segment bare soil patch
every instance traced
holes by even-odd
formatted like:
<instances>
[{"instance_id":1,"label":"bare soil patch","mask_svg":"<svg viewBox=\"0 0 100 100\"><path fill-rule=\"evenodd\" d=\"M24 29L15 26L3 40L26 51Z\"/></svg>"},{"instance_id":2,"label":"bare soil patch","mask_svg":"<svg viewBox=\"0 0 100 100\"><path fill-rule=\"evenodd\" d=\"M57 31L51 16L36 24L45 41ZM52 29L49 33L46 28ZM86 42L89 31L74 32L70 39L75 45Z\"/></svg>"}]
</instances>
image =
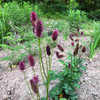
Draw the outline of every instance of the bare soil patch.
<instances>
[{"instance_id":1,"label":"bare soil patch","mask_svg":"<svg viewBox=\"0 0 100 100\"><path fill-rule=\"evenodd\" d=\"M33 100L30 98L32 98L29 92L26 84L24 80L24 77L22 73L19 69L18 67L10 71L8 67L9 61L1 61L0 64L0 100ZM91 63L91 61L87 59L86 55L85 55L84 54L84 58L86 58L86 63L87 69L84 73L83 71L83 75L80 79L80 89L77 89L78 95L78 100L100 100L100 51L98 51L98 52L94 58L93 59ZM35 56L35 58L36 64L34 68L36 72L36 73L39 77L39 89L41 97L46 96L45 88L42 84L41 77L39 69L39 61L37 56ZM67 41L64 41L62 35L60 35L57 40L59 44L60 44L64 47L65 51L73 51L73 48L70 46L69 46L71 43L71 41L68 37ZM61 70L63 66L59 63L57 58L56 57L55 52L59 50L58 49L56 46L54 49L53 55L52 70L56 70L61 71ZM33 77L33 73L30 66L29 65L28 61L26 64L25 62L26 68L26 69L25 73L28 81ZM1 50L0 53L0 60L3 56L4 57L7 55L9 55L9 51L7 54L5 51ZM82 36L84 37L79 37L79 39L88 41L86 39L91 37ZM55 81L50 84L50 90L56 83ZM43 60L45 64L45 60L43 56ZM88 51L87 50L86 54L88 53ZM65 60L65 58L62 59Z\"/></svg>"}]
</instances>

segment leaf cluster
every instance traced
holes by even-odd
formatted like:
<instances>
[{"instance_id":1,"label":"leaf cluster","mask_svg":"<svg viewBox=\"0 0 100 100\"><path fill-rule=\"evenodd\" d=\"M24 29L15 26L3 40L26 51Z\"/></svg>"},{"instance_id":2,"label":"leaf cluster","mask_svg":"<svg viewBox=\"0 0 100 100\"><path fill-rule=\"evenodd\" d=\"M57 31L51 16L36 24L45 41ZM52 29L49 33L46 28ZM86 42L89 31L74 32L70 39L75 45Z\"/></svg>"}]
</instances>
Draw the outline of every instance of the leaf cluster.
<instances>
[{"instance_id":1,"label":"leaf cluster","mask_svg":"<svg viewBox=\"0 0 100 100\"><path fill-rule=\"evenodd\" d=\"M82 74L82 70L83 72L86 68L87 67L82 65L84 64L82 64L84 59L77 57L76 57L71 54L69 54L69 55L66 59L71 61L70 64L71 62L71 66L72 67L68 68L68 64L70 63L66 62L65 62L61 60L59 61L64 67L63 66L63 71L57 73L53 71L51 71L50 78L51 76L51 80L55 80L58 79L59 81L52 90L50 90L49 94L52 99L54 100L58 100L59 98L58 96L62 93L63 93L63 97L64 97L71 100L77 100L77 93L75 91L76 87L79 88L80 88L79 84L80 78Z\"/></svg>"}]
</instances>

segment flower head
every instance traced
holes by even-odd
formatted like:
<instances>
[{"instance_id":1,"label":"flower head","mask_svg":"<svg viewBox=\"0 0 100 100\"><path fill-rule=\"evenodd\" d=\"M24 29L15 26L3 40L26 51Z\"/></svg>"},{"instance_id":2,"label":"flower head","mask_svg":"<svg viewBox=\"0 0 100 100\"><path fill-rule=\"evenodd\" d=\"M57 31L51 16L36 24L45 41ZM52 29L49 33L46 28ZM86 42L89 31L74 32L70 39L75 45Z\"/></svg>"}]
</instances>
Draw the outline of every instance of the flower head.
<instances>
[{"instance_id":1,"label":"flower head","mask_svg":"<svg viewBox=\"0 0 100 100\"><path fill-rule=\"evenodd\" d=\"M57 50L56 55L58 59L59 57L59 52Z\"/></svg>"},{"instance_id":2,"label":"flower head","mask_svg":"<svg viewBox=\"0 0 100 100\"><path fill-rule=\"evenodd\" d=\"M75 42L78 42L79 40L80 39L76 39Z\"/></svg>"},{"instance_id":3,"label":"flower head","mask_svg":"<svg viewBox=\"0 0 100 100\"><path fill-rule=\"evenodd\" d=\"M42 37L43 33L43 22L41 20L37 20L36 22L35 31L37 37Z\"/></svg>"},{"instance_id":4,"label":"flower head","mask_svg":"<svg viewBox=\"0 0 100 100\"><path fill-rule=\"evenodd\" d=\"M33 12L32 10L31 15L31 21L36 21L37 20L37 16L36 12Z\"/></svg>"},{"instance_id":5,"label":"flower head","mask_svg":"<svg viewBox=\"0 0 100 100\"><path fill-rule=\"evenodd\" d=\"M85 52L86 51L86 47L83 47L82 50L82 52Z\"/></svg>"},{"instance_id":6,"label":"flower head","mask_svg":"<svg viewBox=\"0 0 100 100\"><path fill-rule=\"evenodd\" d=\"M78 36L77 32L76 34L75 32L75 36Z\"/></svg>"},{"instance_id":7,"label":"flower head","mask_svg":"<svg viewBox=\"0 0 100 100\"><path fill-rule=\"evenodd\" d=\"M35 64L35 63L34 59L32 55L30 55L29 57L28 55L28 60L30 64L30 66L34 66Z\"/></svg>"},{"instance_id":8,"label":"flower head","mask_svg":"<svg viewBox=\"0 0 100 100\"><path fill-rule=\"evenodd\" d=\"M81 36L82 35L85 33L81 32Z\"/></svg>"},{"instance_id":9,"label":"flower head","mask_svg":"<svg viewBox=\"0 0 100 100\"><path fill-rule=\"evenodd\" d=\"M75 57L78 53L79 47L79 43L77 43L76 47L73 53L73 54Z\"/></svg>"},{"instance_id":10,"label":"flower head","mask_svg":"<svg viewBox=\"0 0 100 100\"><path fill-rule=\"evenodd\" d=\"M51 54L50 48L47 44L46 49L47 55L50 56Z\"/></svg>"},{"instance_id":11,"label":"flower head","mask_svg":"<svg viewBox=\"0 0 100 100\"><path fill-rule=\"evenodd\" d=\"M34 93L38 93L38 89L36 84L34 84L32 79L31 78L30 83L31 87Z\"/></svg>"},{"instance_id":12,"label":"flower head","mask_svg":"<svg viewBox=\"0 0 100 100\"><path fill-rule=\"evenodd\" d=\"M58 35L59 31L58 30L54 30L53 34L52 35L52 39L53 41L57 40Z\"/></svg>"},{"instance_id":13,"label":"flower head","mask_svg":"<svg viewBox=\"0 0 100 100\"><path fill-rule=\"evenodd\" d=\"M79 32L80 29L78 27L77 31Z\"/></svg>"},{"instance_id":14,"label":"flower head","mask_svg":"<svg viewBox=\"0 0 100 100\"><path fill-rule=\"evenodd\" d=\"M60 51L64 52L64 51L63 47L59 44L58 43L58 47Z\"/></svg>"},{"instance_id":15,"label":"flower head","mask_svg":"<svg viewBox=\"0 0 100 100\"><path fill-rule=\"evenodd\" d=\"M74 42L71 42L71 45L74 46Z\"/></svg>"},{"instance_id":16,"label":"flower head","mask_svg":"<svg viewBox=\"0 0 100 100\"><path fill-rule=\"evenodd\" d=\"M25 69L25 65L23 61L20 61L19 64L19 69L22 71L26 70Z\"/></svg>"},{"instance_id":17,"label":"flower head","mask_svg":"<svg viewBox=\"0 0 100 100\"><path fill-rule=\"evenodd\" d=\"M60 54L59 53L57 50L56 55L58 59L59 59L64 57L64 55Z\"/></svg>"},{"instance_id":18,"label":"flower head","mask_svg":"<svg viewBox=\"0 0 100 100\"><path fill-rule=\"evenodd\" d=\"M73 37L71 36L73 35L70 35L70 39L73 41L74 41Z\"/></svg>"},{"instance_id":19,"label":"flower head","mask_svg":"<svg viewBox=\"0 0 100 100\"><path fill-rule=\"evenodd\" d=\"M38 84L39 80L37 76L34 76L32 80L34 84Z\"/></svg>"}]
</instances>

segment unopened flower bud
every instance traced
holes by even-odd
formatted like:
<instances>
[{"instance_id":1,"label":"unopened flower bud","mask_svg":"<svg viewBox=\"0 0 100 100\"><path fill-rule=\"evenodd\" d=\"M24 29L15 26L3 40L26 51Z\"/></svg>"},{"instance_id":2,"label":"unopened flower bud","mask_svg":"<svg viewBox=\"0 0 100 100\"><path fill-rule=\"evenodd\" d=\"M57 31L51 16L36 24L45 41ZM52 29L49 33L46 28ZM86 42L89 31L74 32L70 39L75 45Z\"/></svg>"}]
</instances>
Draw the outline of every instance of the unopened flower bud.
<instances>
[{"instance_id":1,"label":"unopened flower bud","mask_svg":"<svg viewBox=\"0 0 100 100\"><path fill-rule=\"evenodd\" d=\"M79 32L80 29L78 27L77 31Z\"/></svg>"},{"instance_id":2,"label":"unopened flower bud","mask_svg":"<svg viewBox=\"0 0 100 100\"><path fill-rule=\"evenodd\" d=\"M54 30L53 34L52 35L52 40L55 41L57 40L58 34L59 33L58 30Z\"/></svg>"},{"instance_id":3,"label":"unopened flower bud","mask_svg":"<svg viewBox=\"0 0 100 100\"><path fill-rule=\"evenodd\" d=\"M64 55L60 54L59 53L57 50L56 55L58 59L59 59L64 57Z\"/></svg>"},{"instance_id":4,"label":"unopened flower bud","mask_svg":"<svg viewBox=\"0 0 100 100\"><path fill-rule=\"evenodd\" d=\"M34 93L38 93L38 91L37 84L34 84L32 79L31 78L30 83L31 87Z\"/></svg>"},{"instance_id":5,"label":"unopened flower bud","mask_svg":"<svg viewBox=\"0 0 100 100\"><path fill-rule=\"evenodd\" d=\"M76 47L73 53L73 54L75 57L78 53L79 47Z\"/></svg>"},{"instance_id":6,"label":"unopened flower bud","mask_svg":"<svg viewBox=\"0 0 100 100\"><path fill-rule=\"evenodd\" d=\"M75 57L78 53L79 47L79 43L77 43L76 47L73 53L73 54Z\"/></svg>"},{"instance_id":7,"label":"unopened flower bud","mask_svg":"<svg viewBox=\"0 0 100 100\"><path fill-rule=\"evenodd\" d=\"M58 47L60 51L64 52L64 51L63 47L59 44L58 43Z\"/></svg>"},{"instance_id":8,"label":"unopened flower bud","mask_svg":"<svg viewBox=\"0 0 100 100\"><path fill-rule=\"evenodd\" d=\"M59 52L57 50L56 55L58 59L59 57Z\"/></svg>"},{"instance_id":9,"label":"unopened flower bud","mask_svg":"<svg viewBox=\"0 0 100 100\"><path fill-rule=\"evenodd\" d=\"M19 64L19 69L22 71L26 70L25 69L25 65L23 61L20 61Z\"/></svg>"},{"instance_id":10,"label":"unopened flower bud","mask_svg":"<svg viewBox=\"0 0 100 100\"><path fill-rule=\"evenodd\" d=\"M76 34L75 32L75 36L78 36L77 32Z\"/></svg>"},{"instance_id":11,"label":"unopened flower bud","mask_svg":"<svg viewBox=\"0 0 100 100\"><path fill-rule=\"evenodd\" d=\"M30 66L34 66L35 64L35 63L34 59L32 55L31 54L28 58L28 60L30 64Z\"/></svg>"},{"instance_id":12,"label":"unopened flower bud","mask_svg":"<svg viewBox=\"0 0 100 100\"><path fill-rule=\"evenodd\" d=\"M86 47L83 47L82 50L82 52L85 52L86 51Z\"/></svg>"},{"instance_id":13,"label":"unopened flower bud","mask_svg":"<svg viewBox=\"0 0 100 100\"><path fill-rule=\"evenodd\" d=\"M61 54L60 53L59 58L63 58L64 56L65 55Z\"/></svg>"},{"instance_id":14,"label":"unopened flower bud","mask_svg":"<svg viewBox=\"0 0 100 100\"><path fill-rule=\"evenodd\" d=\"M79 40L80 39L76 39L75 42L78 42Z\"/></svg>"},{"instance_id":15,"label":"unopened flower bud","mask_svg":"<svg viewBox=\"0 0 100 100\"><path fill-rule=\"evenodd\" d=\"M47 44L46 49L47 55L50 56L51 54L50 48Z\"/></svg>"},{"instance_id":16,"label":"unopened flower bud","mask_svg":"<svg viewBox=\"0 0 100 100\"><path fill-rule=\"evenodd\" d=\"M73 38L70 34L70 38L73 42L75 40Z\"/></svg>"},{"instance_id":17,"label":"unopened flower bud","mask_svg":"<svg viewBox=\"0 0 100 100\"><path fill-rule=\"evenodd\" d=\"M34 76L33 79L32 79L34 84L38 84L39 80L37 76Z\"/></svg>"},{"instance_id":18,"label":"unopened flower bud","mask_svg":"<svg viewBox=\"0 0 100 100\"><path fill-rule=\"evenodd\" d=\"M74 42L71 42L71 45L74 46Z\"/></svg>"},{"instance_id":19,"label":"unopened flower bud","mask_svg":"<svg viewBox=\"0 0 100 100\"><path fill-rule=\"evenodd\" d=\"M83 35L83 32L81 32L81 35Z\"/></svg>"}]
</instances>

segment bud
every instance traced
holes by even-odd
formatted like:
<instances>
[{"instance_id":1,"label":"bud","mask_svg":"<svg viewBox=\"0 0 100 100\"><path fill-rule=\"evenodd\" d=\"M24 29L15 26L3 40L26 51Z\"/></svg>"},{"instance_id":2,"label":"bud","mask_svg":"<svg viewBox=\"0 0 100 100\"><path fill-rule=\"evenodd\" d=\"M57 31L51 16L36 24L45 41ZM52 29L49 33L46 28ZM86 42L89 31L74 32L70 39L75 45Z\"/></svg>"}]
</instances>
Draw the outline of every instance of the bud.
<instances>
[{"instance_id":1,"label":"bud","mask_svg":"<svg viewBox=\"0 0 100 100\"><path fill-rule=\"evenodd\" d=\"M74 35L72 32L71 34L72 38Z\"/></svg>"},{"instance_id":2,"label":"bud","mask_svg":"<svg viewBox=\"0 0 100 100\"><path fill-rule=\"evenodd\" d=\"M79 47L79 43L77 43L76 47Z\"/></svg>"},{"instance_id":3,"label":"bud","mask_svg":"<svg viewBox=\"0 0 100 100\"><path fill-rule=\"evenodd\" d=\"M61 54L60 53L59 58L63 58L64 56L65 55Z\"/></svg>"},{"instance_id":4,"label":"bud","mask_svg":"<svg viewBox=\"0 0 100 100\"><path fill-rule=\"evenodd\" d=\"M34 66L35 64L35 63L34 59L32 55L31 54L28 58L28 60L30 64L30 66Z\"/></svg>"},{"instance_id":5,"label":"bud","mask_svg":"<svg viewBox=\"0 0 100 100\"><path fill-rule=\"evenodd\" d=\"M80 29L78 27L77 31L79 32Z\"/></svg>"},{"instance_id":6,"label":"bud","mask_svg":"<svg viewBox=\"0 0 100 100\"><path fill-rule=\"evenodd\" d=\"M59 31L58 30L54 30L53 34L52 35L52 39L53 41L57 40L58 35Z\"/></svg>"},{"instance_id":7,"label":"bud","mask_svg":"<svg viewBox=\"0 0 100 100\"><path fill-rule=\"evenodd\" d=\"M37 37L42 37L43 33L43 22L41 20L37 20L36 22L35 31Z\"/></svg>"},{"instance_id":8,"label":"bud","mask_svg":"<svg viewBox=\"0 0 100 100\"><path fill-rule=\"evenodd\" d=\"M81 35L83 35L83 32L81 32Z\"/></svg>"},{"instance_id":9,"label":"bud","mask_svg":"<svg viewBox=\"0 0 100 100\"><path fill-rule=\"evenodd\" d=\"M59 52L57 50L56 55L58 59L59 57Z\"/></svg>"},{"instance_id":10,"label":"bud","mask_svg":"<svg viewBox=\"0 0 100 100\"><path fill-rule=\"evenodd\" d=\"M71 64L69 62L68 66L69 70L71 68Z\"/></svg>"},{"instance_id":11,"label":"bud","mask_svg":"<svg viewBox=\"0 0 100 100\"><path fill-rule=\"evenodd\" d=\"M73 53L73 54L75 57L78 53L79 47L79 43L77 43L76 47Z\"/></svg>"},{"instance_id":12,"label":"bud","mask_svg":"<svg viewBox=\"0 0 100 100\"><path fill-rule=\"evenodd\" d=\"M71 42L71 45L74 46L74 42Z\"/></svg>"},{"instance_id":13,"label":"bud","mask_svg":"<svg viewBox=\"0 0 100 100\"><path fill-rule=\"evenodd\" d=\"M75 57L78 53L79 47L76 47L73 54Z\"/></svg>"},{"instance_id":14,"label":"bud","mask_svg":"<svg viewBox=\"0 0 100 100\"><path fill-rule=\"evenodd\" d=\"M32 10L31 15L31 22L36 21L37 20L37 16L36 12L33 12Z\"/></svg>"},{"instance_id":15,"label":"bud","mask_svg":"<svg viewBox=\"0 0 100 100\"><path fill-rule=\"evenodd\" d=\"M84 46L82 49L83 54L86 50L86 48Z\"/></svg>"},{"instance_id":16,"label":"bud","mask_svg":"<svg viewBox=\"0 0 100 100\"><path fill-rule=\"evenodd\" d=\"M57 50L56 55L58 59L59 59L64 57L64 55L60 54L59 53Z\"/></svg>"},{"instance_id":17,"label":"bud","mask_svg":"<svg viewBox=\"0 0 100 100\"><path fill-rule=\"evenodd\" d=\"M78 36L77 32L76 34L75 32L75 36Z\"/></svg>"},{"instance_id":18,"label":"bud","mask_svg":"<svg viewBox=\"0 0 100 100\"><path fill-rule=\"evenodd\" d=\"M34 84L38 84L39 80L37 76L34 76L32 80Z\"/></svg>"},{"instance_id":19,"label":"bud","mask_svg":"<svg viewBox=\"0 0 100 100\"><path fill-rule=\"evenodd\" d=\"M38 89L36 84L34 84L32 79L31 78L30 83L31 87L34 93L38 93Z\"/></svg>"},{"instance_id":20,"label":"bud","mask_svg":"<svg viewBox=\"0 0 100 100\"><path fill-rule=\"evenodd\" d=\"M25 69L25 65L23 61L20 61L19 64L19 69L22 71L26 70Z\"/></svg>"},{"instance_id":21,"label":"bud","mask_svg":"<svg viewBox=\"0 0 100 100\"><path fill-rule=\"evenodd\" d=\"M50 48L47 44L46 49L47 55L50 56L51 54Z\"/></svg>"},{"instance_id":22,"label":"bud","mask_svg":"<svg viewBox=\"0 0 100 100\"><path fill-rule=\"evenodd\" d=\"M64 52L64 50L62 46L58 44L58 47L60 51Z\"/></svg>"},{"instance_id":23,"label":"bud","mask_svg":"<svg viewBox=\"0 0 100 100\"><path fill-rule=\"evenodd\" d=\"M79 40L80 39L76 39L75 42L78 42Z\"/></svg>"},{"instance_id":24,"label":"bud","mask_svg":"<svg viewBox=\"0 0 100 100\"><path fill-rule=\"evenodd\" d=\"M74 40L74 38L73 40L72 35L70 35L70 38L73 42Z\"/></svg>"}]
</instances>

